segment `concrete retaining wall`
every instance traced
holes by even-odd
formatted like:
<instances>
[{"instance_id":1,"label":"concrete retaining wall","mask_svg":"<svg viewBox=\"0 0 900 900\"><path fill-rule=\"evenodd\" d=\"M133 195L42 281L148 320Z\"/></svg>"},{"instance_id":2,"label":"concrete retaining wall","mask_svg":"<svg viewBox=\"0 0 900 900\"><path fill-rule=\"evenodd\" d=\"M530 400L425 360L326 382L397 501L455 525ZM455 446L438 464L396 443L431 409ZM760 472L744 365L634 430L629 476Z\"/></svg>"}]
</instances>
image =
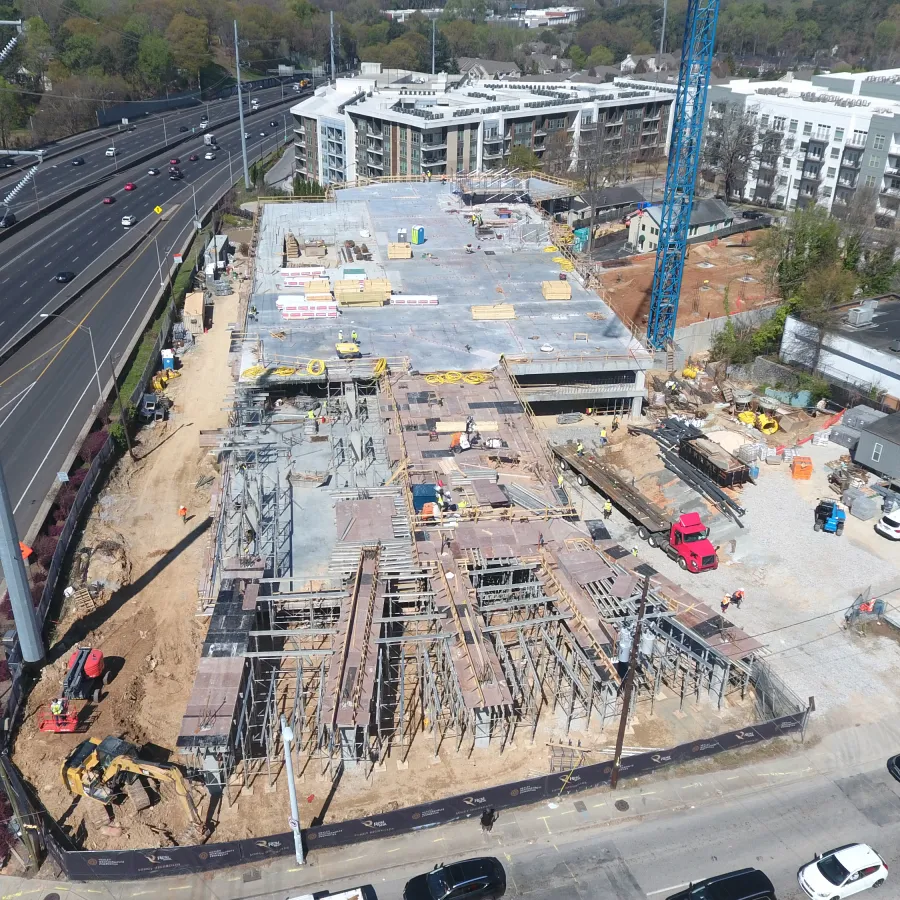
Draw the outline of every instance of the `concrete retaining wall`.
<instances>
[{"instance_id":1,"label":"concrete retaining wall","mask_svg":"<svg viewBox=\"0 0 900 900\"><path fill-rule=\"evenodd\" d=\"M731 316L705 320L691 325L675 328L675 344L688 356L705 351L710 349L715 335L724 328L725 323L729 319L737 326L758 327L774 314L778 307L777 303L767 307L732 314Z\"/></svg>"}]
</instances>

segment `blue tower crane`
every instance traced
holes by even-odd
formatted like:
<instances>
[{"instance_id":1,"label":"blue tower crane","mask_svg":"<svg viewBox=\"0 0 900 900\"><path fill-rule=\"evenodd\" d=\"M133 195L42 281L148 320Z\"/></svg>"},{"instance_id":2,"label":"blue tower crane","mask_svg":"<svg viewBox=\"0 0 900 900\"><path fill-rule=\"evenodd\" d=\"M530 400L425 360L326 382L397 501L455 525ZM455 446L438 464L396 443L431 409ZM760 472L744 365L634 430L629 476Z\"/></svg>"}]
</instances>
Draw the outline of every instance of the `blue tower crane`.
<instances>
[{"instance_id":1,"label":"blue tower crane","mask_svg":"<svg viewBox=\"0 0 900 900\"><path fill-rule=\"evenodd\" d=\"M674 335L695 185L700 161L701 143L719 8L719 0L689 0L678 87L672 114L674 116L663 203L661 211L659 240L656 257L647 335L650 349L664 349Z\"/></svg>"}]
</instances>

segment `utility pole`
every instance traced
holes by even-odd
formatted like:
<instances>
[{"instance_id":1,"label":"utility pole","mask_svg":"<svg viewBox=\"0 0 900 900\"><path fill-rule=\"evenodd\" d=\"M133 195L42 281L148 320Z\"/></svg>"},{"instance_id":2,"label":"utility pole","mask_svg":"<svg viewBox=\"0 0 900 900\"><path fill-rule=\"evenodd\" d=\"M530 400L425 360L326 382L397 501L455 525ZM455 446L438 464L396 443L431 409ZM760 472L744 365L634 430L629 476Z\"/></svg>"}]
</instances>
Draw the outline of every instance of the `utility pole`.
<instances>
[{"instance_id":1,"label":"utility pole","mask_svg":"<svg viewBox=\"0 0 900 900\"><path fill-rule=\"evenodd\" d=\"M659 50L660 57L664 51L667 16L667 8L668 0L663 0L663 11L661 32Z\"/></svg>"},{"instance_id":2,"label":"utility pole","mask_svg":"<svg viewBox=\"0 0 900 900\"><path fill-rule=\"evenodd\" d=\"M239 111L239 121L241 133L241 143L245 186L248 191L251 189L251 183L247 155L244 120L244 116L242 103L240 66L238 42L238 34L237 21L234 19L234 33L236 72L237 86L237 95Z\"/></svg>"},{"instance_id":3,"label":"utility pole","mask_svg":"<svg viewBox=\"0 0 900 900\"><path fill-rule=\"evenodd\" d=\"M615 790L617 786L622 752L631 698L633 690L635 667L649 587L649 576L645 576L639 608L637 621L629 658L629 666L623 691L623 704L616 744L610 783L611 790Z\"/></svg>"},{"instance_id":4,"label":"utility pole","mask_svg":"<svg viewBox=\"0 0 900 900\"><path fill-rule=\"evenodd\" d=\"M12 508L3 470L0 465L0 567L6 580L15 625L24 662L29 664L40 663L44 658L44 646L27 579Z\"/></svg>"},{"instance_id":5,"label":"utility pole","mask_svg":"<svg viewBox=\"0 0 900 900\"><path fill-rule=\"evenodd\" d=\"M334 45L334 23L333 10L330 13L330 69L331 67L330 76L332 82L336 81Z\"/></svg>"},{"instance_id":6,"label":"utility pole","mask_svg":"<svg viewBox=\"0 0 900 900\"><path fill-rule=\"evenodd\" d=\"M289 822L294 838L295 848L295 857L297 864L301 866L305 864L302 836L300 828L298 803L293 771L293 764L291 752L291 745L293 738L293 730L288 726L286 716L282 715L280 720L285 762L285 772L288 785L291 815Z\"/></svg>"},{"instance_id":7,"label":"utility pole","mask_svg":"<svg viewBox=\"0 0 900 900\"><path fill-rule=\"evenodd\" d=\"M435 73L435 51L436 29L436 20L432 19L432 43L431 52L431 74L434 75Z\"/></svg>"}]
</instances>

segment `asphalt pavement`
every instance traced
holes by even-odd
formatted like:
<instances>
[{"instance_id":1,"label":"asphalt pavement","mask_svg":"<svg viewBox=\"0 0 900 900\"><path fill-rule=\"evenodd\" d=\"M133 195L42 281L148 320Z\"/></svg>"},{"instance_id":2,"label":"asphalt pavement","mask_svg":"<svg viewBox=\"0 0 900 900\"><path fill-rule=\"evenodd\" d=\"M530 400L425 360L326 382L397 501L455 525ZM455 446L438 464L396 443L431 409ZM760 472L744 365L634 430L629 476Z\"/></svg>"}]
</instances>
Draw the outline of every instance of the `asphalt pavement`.
<instances>
[{"instance_id":1,"label":"asphalt pavement","mask_svg":"<svg viewBox=\"0 0 900 900\"><path fill-rule=\"evenodd\" d=\"M117 129L108 130L108 139L55 156L41 166L32 182L11 202L9 208L19 219L38 211L40 207L81 185L91 183L101 177L113 178L133 160L155 144L163 149L170 143L183 139L187 134L201 134L200 120L205 113L209 119L208 131L215 131L216 123L237 113L236 98L228 98L170 112L143 117ZM19 154L16 158L16 169L0 171L5 179L0 187L0 201L35 161L34 157ZM257 99L262 104L271 103L282 96L282 86L244 95L243 104L247 116L251 99ZM283 92L286 101L297 96L287 84ZM105 156L108 149L116 149L115 157ZM83 159L83 165L73 165L73 159ZM265 115L261 112L252 114L251 119Z\"/></svg>"},{"instance_id":2,"label":"asphalt pavement","mask_svg":"<svg viewBox=\"0 0 900 900\"><path fill-rule=\"evenodd\" d=\"M72 287L49 281L60 268L78 268L90 256L119 255L118 241L134 239L120 224L122 215L129 213L139 217L137 228L151 235L141 245L64 311L65 320L52 321L0 366L0 452L20 535L24 536L99 397L90 342L92 337L104 388L111 384L110 359L124 352L153 301L161 281L160 268L167 272L174 252L193 228L195 191L198 211L206 211L225 183L241 176L238 125L220 132L221 151L215 160L191 163L183 156L184 181L170 182L166 176L167 158L160 159L161 176L133 176L139 189L129 194L119 190L117 202L108 208L94 198L72 208L65 223L59 224L37 244L20 249L15 257L0 266L0 296L8 299L0 308L0 334L11 335L21 324L35 321L42 311L58 308L60 290ZM253 122L254 140L247 145L250 159L271 151L284 141L284 130L271 128L265 118L265 127ZM152 211L157 204L165 209L162 217ZM226 148L232 149L231 174Z\"/></svg>"}]
</instances>

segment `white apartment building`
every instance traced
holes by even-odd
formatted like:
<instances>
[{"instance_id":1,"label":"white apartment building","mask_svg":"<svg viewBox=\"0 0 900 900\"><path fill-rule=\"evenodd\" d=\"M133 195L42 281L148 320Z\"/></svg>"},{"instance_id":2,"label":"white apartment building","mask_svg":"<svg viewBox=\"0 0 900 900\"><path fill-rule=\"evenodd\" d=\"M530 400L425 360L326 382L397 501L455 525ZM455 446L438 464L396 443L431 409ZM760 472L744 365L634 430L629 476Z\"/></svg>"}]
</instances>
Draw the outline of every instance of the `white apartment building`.
<instances>
[{"instance_id":1,"label":"white apartment building","mask_svg":"<svg viewBox=\"0 0 900 900\"><path fill-rule=\"evenodd\" d=\"M645 88L573 83L549 84L524 81L486 81L442 74L435 76L396 70L341 79L294 106L296 172L323 183L392 175L447 174L505 168L512 147L528 147L540 158L555 156L564 170L576 168L580 147L602 148L603 153L623 153L634 160L664 155L668 141L672 95Z\"/></svg>"},{"instance_id":2,"label":"white apartment building","mask_svg":"<svg viewBox=\"0 0 900 900\"><path fill-rule=\"evenodd\" d=\"M706 137L709 141L729 104L736 104L755 118L758 134L757 157L741 186L742 196L727 199L745 199L761 204L790 208L815 202L838 216L846 213L856 194L863 189L874 197L877 213L885 219L896 219L900 205L900 68L869 73L816 75L809 81L785 80L765 82L736 81L710 87Z\"/></svg>"}]
</instances>

